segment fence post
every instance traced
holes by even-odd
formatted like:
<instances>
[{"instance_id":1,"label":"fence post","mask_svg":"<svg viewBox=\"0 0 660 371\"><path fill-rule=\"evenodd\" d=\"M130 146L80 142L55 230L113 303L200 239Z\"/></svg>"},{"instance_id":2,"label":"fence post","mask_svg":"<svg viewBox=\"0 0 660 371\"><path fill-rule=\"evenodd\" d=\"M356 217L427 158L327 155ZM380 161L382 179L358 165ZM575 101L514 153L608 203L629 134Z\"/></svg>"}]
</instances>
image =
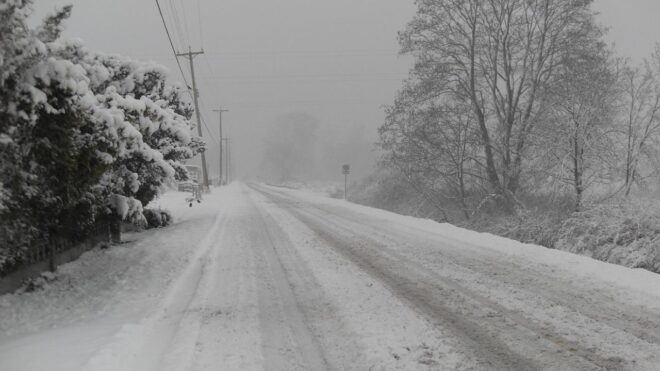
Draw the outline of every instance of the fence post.
<instances>
[{"instance_id":1,"label":"fence post","mask_svg":"<svg viewBox=\"0 0 660 371\"><path fill-rule=\"evenodd\" d=\"M55 272L56 267L55 264L55 247L56 241L54 240L49 239L49 241L47 241L48 250L49 268L50 272Z\"/></svg>"},{"instance_id":2,"label":"fence post","mask_svg":"<svg viewBox=\"0 0 660 371\"><path fill-rule=\"evenodd\" d=\"M114 218L110 220L109 224L110 238L110 242L113 244L117 244L121 243L121 221L119 221L119 219Z\"/></svg>"}]
</instances>

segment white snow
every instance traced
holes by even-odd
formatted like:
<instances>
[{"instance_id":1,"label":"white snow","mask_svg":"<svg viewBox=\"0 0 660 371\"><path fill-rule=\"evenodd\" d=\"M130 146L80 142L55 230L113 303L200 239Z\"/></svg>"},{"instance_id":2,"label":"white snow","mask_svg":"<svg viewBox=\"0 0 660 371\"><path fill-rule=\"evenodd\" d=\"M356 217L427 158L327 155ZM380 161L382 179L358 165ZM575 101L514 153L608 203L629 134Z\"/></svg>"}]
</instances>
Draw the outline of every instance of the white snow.
<instances>
[{"instance_id":1,"label":"white snow","mask_svg":"<svg viewBox=\"0 0 660 371\"><path fill-rule=\"evenodd\" d=\"M197 250L197 244L204 238L207 229L216 218L221 197L215 194L205 197L205 201L190 208L185 201L186 193L172 192L164 195L156 204L171 211L175 219L174 225L168 228L148 231L124 236L125 243L107 250L94 250L84 254L79 260L59 267L57 274L58 279L39 291L17 295L0 295L0 370L72 370L79 369L98 352L117 339L130 340L140 328L139 323L140 319L157 310L172 283L180 274Z\"/></svg>"},{"instance_id":2,"label":"white snow","mask_svg":"<svg viewBox=\"0 0 660 371\"><path fill-rule=\"evenodd\" d=\"M536 245L523 243L488 233L481 233L457 227L447 223L440 223L433 220L401 215L375 208L351 203L344 200L331 198L318 191L298 190L293 191L289 189L270 186L280 192L290 193L309 202L348 209L354 212L380 220L384 223L404 226L418 232L428 234L443 241L460 244L461 248L468 249L472 247L482 249L488 249L515 259L527 261L552 267L557 270L569 272L587 280L605 281L630 293L636 293L631 297L636 299L639 304L648 305L654 303L660 308L660 301L651 301L648 296L660 299L660 275L643 269L632 269L617 265L603 262L587 257L559 250L551 249Z\"/></svg>"},{"instance_id":3,"label":"white snow","mask_svg":"<svg viewBox=\"0 0 660 371\"><path fill-rule=\"evenodd\" d=\"M600 364L619 365L618 360L636 363L637 369L652 369L660 354L660 336L653 330L660 328L660 275L621 267L566 253L353 204L312 193L265 186L254 188L236 183L205 196L203 202L190 208L184 201L187 193L169 192L151 206L169 209L175 217L174 226L126 235L124 245L87 252L79 260L60 267L54 279L35 292L0 296L0 370L157 370L350 369L366 370L487 369L474 356L485 349L468 349L450 321L441 321L442 312L429 313L415 300L440 300L449 312L457 309L468 321L478 319L477 336L498 337L511 350L553 367ZM351 250L382 248L383 260L371 262L394 276L420 278L410 284L383 279L329 241L333 239L351 241ZM443 290L440 297L409 297L404 289L421 290L428 280ZM311 226L315 223L329 236L326 240ZM593 352L593 358L581 358L580 351ZM574 295L584 295L584 301L578 303ZM452 302L454 295L467 298Z\"/></svg>"}]
</instances>

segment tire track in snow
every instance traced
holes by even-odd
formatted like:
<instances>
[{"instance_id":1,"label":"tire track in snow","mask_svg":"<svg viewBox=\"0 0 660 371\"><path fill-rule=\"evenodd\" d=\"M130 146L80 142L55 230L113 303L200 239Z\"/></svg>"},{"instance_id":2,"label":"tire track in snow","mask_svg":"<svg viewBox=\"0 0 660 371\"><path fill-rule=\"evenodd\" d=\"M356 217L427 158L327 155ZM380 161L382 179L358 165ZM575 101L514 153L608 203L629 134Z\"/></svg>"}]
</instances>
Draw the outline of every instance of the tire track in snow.
<instances>
[{"instance_id":1,"label":"tire track in snow","mask_svg":"<svg viewBox=\"0 0 660 371\"><path fill-rule=\"evenodd\" d=\"M427 320L404 303L397 300L388 289L370 276L358 266L325 244L306 225L266 197L257 192L251 192L252 198L257 201L271 225L277 226L287 237L288 244L279 245L278 249L283 255L286 271L292 274L295 294L304 299L304 309L333 369L342 370L475 370L476 363L457 350L453 343Z\"/></svg>"},{"instance_id":2,"label":"tire track in snow","mask_svg":"<svg viewBox=\"0 0 660 371\"><path fill-rule=\"evenodd\" d=\"M176 359L183 359L180 346L175 352L167 352L175 345L174 340L184 328L182 324L186 315L191 313L191 304L198 293L200 284L210 261L209 254L213 251L214 241L218 232L227 218L221 211L216 216L212 226L198 246L195 253L190 259L187 266L176 281L171 285L160 309L153 315L144 319L137 324L127 324L116 334L113 341L94 354L83 368L87 370L106 370L110 369L133 370L162 370L173 369L163 361L166 355L171 359L173 354L177 354Z\"/></svg>"},{"instance_id":3,"label":"tire track in snow","mask_svg":"<svg viewBox=\"0 0 660 371\"><path fill-rule=\"evenodd\" d=\"M503 257L494 252L479 249L479 254L484 255L483 261L469 255L475 247L454 238L431 233L425 229L404 226L400 226L404 231L408 245L414 244L418 247L425 247L428 252L443 260L443 264L448 264L459 270L491 279L495 278L500 282L517 289L523 289L553 303L569 308L578 308L579 312L595 321L605 323L614 329L625 332L646 342L660 345L660 314L625 302L625 298L614 298L617 293L609 292L609 287L590 285L589 289L575 287L574 283L575 277L566 277L553 270L553 275L549 275L519 261L512 260L510 256ZM383 226L375 226L368 224L361 224L362 228L369 230L371 234L392 243L401 243L384 233ZM332 208L322 208L315 205L308 206L355 223L365 221L351 214L341 214ZM598 305L599 299L610 294L610 300L607 306ZM439 237L444 245L452 249L436 249ZM503 265L508 268L505 273L502 269ZM282 196L288 196L284 193L276 192ZM551 286L542 281L554 283ZM581 282L584 286L589 283ZM502 281L509 278L508 282ZM543 290L538 289L542 286Z\"/></svg>"},{"instance_id":4,"label":"tire track in snow","mask_svg":"<svg viewBox=\"0 0 660 371\"><path fill-rule=\"evenodd\" d=\"M204 315L208 308L206 304L209 293L217 283L213 281L214 273L217 269L217 255L220 248L219 243L221 236L230 217L225 210L219 214L217 221L209 231L201 245L200 255L193 260L193 265L188 268L172 297L163 310L163 315L158 321L164 321L156 326L164 326L172 335L163 337L169 339L167 346L160 351L160 360L154 370L163 371L170 370L174 371L189 370L193 365L197 340Z\"/></svg>"},{"instance_id":5,"label":"tire track in snow","mask_svg":"<svg viewBox=\"0 0 660 371\"><path fill-rule=\"evenodd\" d=\"M569 271L542 266L526 264L524 259L501 254L451 237L409 225L396 225L397 236L388 233L389 220L377 225L357 213L346 213L338 206L309 204L303 204L308 209L318 210L323 216L330 214L345 223L349 222L356 225L383 244L402 246L401 251L417 250L425 259L414 256L416 263L433 268L441 266L444 272L451 272L452 279L457 281L472 280L468 284L488 297L501 296L492 300L505 300L514 312L521 305L535 304L536 310L545 316L545 320L539 320L538 312L533 314L536 320L542 321L545 328L554 324L564 337L570 337L584 344L583 348L593 353L599 350L608 363L617 364L620 360L617 355L635 362L647 358L649 354L659 354L660 340L660 312L625 300L627 292L617 291L609 284L581 279ZM267 189L296 204L301 204L285 192ZM654 362L650 357L647 363L654 364L659 357ZM600 337L601 344L594 337Z\"/></svg>"},{"instance_id":6,"label":"tire track in snow","mask_svg":"<svg viewBox=\"0 0 660 371\"><path fill-rule=\"evenodd\" d=\"M264 338L262 344L262 351L269 369L278 370L326 370L328 366L321 348L311 331L309 324L292 289L291 279L284 266L279 246L290 244L285 237L281 235L281 231L273 230L274 225L267 223L266 218L251 199L250 201L256 220L255 227L252 231L257 239L258 243L251 246L258 263L258 282L260 314L260 321ZM290 336L289 341L281 342L285 335ZM294 349L288 348L281 348L292 345ZM243 196L248 198L244 189Z\"/></svg>"},{"instance_id":7,"label":"tire track in snow","mask_svg":"<svg viewBox=\"0 0 660 371\"><path fill-rule=\"evenodd\" d=\"M237 187L232 190L232 204L227 208L228 218L217 238L218 249L214 257L216 269L210 269L202 285L207 293L202 300L196 300L192 308L202 313L189 318L203 324L194 341L188 340L188 344L194 343L194 353L190 365L179 361L179 366L171 369L211 370L259 369L280 370L322 370L327 368L323 353L309 327L308 320L300 307L301 298L295 295L289 275L283 264L283 259L280 255L281 245L289 243L265 217L242 189Z\"/></svg>"},{"instance_id":8,"label":"tire track in snow","mask_svg":"<svg viewBox=\"0 0 660 371\"><path fill-rule=\"evenodd\" d=\"M287 196L279 196L259 187L259 191L275 199L315 232L331 246L336 249L390 287L401 299L410 303L445 326L454 328L457 335L473 349L477 349L477 357L488 360L487 368L494 367L504 369L530 369L539 367L531 359L511 350L508 345L512 342L527 346L546 343L543 347L535 350L546 351L550 348L557 348L564 354L552 355L543 362L547 368L553 360L561 358L565 361L572 359L567 365L578 366L582 369L617 369L622 366L620 360L600 357L593 349L584 348L578 343L533 322L463 287L420 266L401 255L389 250L386 246L363 235L351 238L356 232L350 228L357 225L347 225L344 216L333 216L322 210L312 212L302 207L302 203L296 201ZM499 330L498 333L489 334L475 321L482 321ZM438 297L452 298L450 300L437 300ZM503 342L499 339L508 337L508 341ZM410 273L401 275L401 270ZM397 266L406 268L396 270ZM532 354L531 358L538 358Z\"/></svg>"}]
</instances>

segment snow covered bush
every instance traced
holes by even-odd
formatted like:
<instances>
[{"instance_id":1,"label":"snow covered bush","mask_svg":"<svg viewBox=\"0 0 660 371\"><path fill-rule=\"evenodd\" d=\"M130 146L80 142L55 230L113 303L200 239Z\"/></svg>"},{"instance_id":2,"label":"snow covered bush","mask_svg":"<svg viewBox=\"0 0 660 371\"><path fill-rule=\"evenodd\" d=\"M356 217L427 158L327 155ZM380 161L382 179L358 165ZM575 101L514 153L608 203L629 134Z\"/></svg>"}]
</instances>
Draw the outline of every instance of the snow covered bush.
<instances>
[{"instance_id":1,"label":"snow covered bush","mask_svg":"<svg viewBox=\"0 0 660 371\"><path fill-rule=\"evenodd\" d=\"M621 203L612 202L607 204L599 205L581 212L575 213L563 222L557 233L557 239L554 248L589 256L601 260L630 267L646 269L660 273L660 204L652 200L632 202L626 200Z\"/></svg>"},{"instance_id":2,"label":"snow covered bush","mask_svg":"<svg viewBox=\"0 0 660 371\"><path fill-rule=\"evenodd\" d=\"M205 144L191 134L191 121L192 109L190 103L183 100L183 90L177 86L171 86L166 83L167 73L162 66L134 61L118 56L96 54L87 56L83 63L90 72L103 68L105 73L91 84L91 88L101 99L101 104L110 110L117 110L123 113L123 119L132 125L141 139L141 146L123 154L116 163L115 178L125 179L120 185L124 195L130 195L145 205L155 198L164 183L170 179L184 180L187 175L181 162L192 158Z\"/></svg>"},{"instance_id":3,"label":"snow covered bush","mask_svg":"<svg viewBox=\"0 0 660 371\"><path fill-rule=\"evenodd\" d=\"M349 200L354 202L387 210L406 215L431 219L443 222L449 222L461 225L464 212L456 197L448 197L448 192L444 194L439 192L432 188L424 188L418 183L418 179L407 177L399 171L385 166L378 168L376 172L363 180L349 190Z\"/></svg>"},{"instance_id":4,"label":"snow covered bush","mask_svg":"<svg viewBox=\"0 0 660 371\"><path fill-rule=\"evenodd\" d=\"M159 228L167 226L172 222L172 216L169 211L158 209L145 209L144 214L147 224L147 228L151 229L152 228Z\"/></svg>"},{"instance_id":5,"label":"snow covered bush","mask_svg":"<svg viewBox=\"0 0 660 371\"><path fill-rule=\"evenodd\" d=\"M108 56L86 50L80 42L61 38L63 21L71 14L71 6L65 7L45 19L41 25L34 29L29 26L32 0L8 0L0 2L0 266L17 262L25 250L37 241L44 241L53 236L78 237L85 234L99 219L144 221L142 206L152 200L167 181L187 176L181 162L193 157L205 144L191 134L190 118L192 111L181 88L167 83L167 73L164 68L150 63L143 63L117 56Z\"/></svg>"},{"instance_id":6,"label":"snow covered bush","mask_svg":"<svg viewBox=\"0 0 660 371\"><path fill-rule=\"evenodd\" d=\"M107 167L105 157L112 156L98 132L98 122L90 118L90 102L95 100L88 88L88 79L82 67L59 55L62 50L77 47L74 43L59 40L62 20L69 16L71 8L67 7L47 18L41 26L34 30L28 28L26 24L30 2L6 2L0 10L2 27L0 41L0 146L0 183L3 189L0 231L0 246L4 246L8 256L15 257L36 239L46 239L55 233L64 234L83 233L92 223L97 212L98 200L94 189Z\"/></svg>"},{"instance_id":7,"label":"snow covered bush","mask_svg":"<svg viewBox=\"0 0 660 371\"><path fill-rule=\"evenodd\" d=\"M485 231L522 242L535 244L551 248L553 248L557 239L557 231L561 224L561 220L557 215L542 213L525 211L516 216L500 217L494 220L482 220L488 218L482 218L472 221L471 225L478 230Z\"/></svg>"},{"instance_id":8,"label":"snow covered bush","mask_svg":"<svg viewBox=\"0 0 660 371\"><path fill-rule=\"evenodd\" d=\"M564 197L542 193L520 195L521 208L513 215L494 214L481 210L468 221L461 221L457 203L440 203L446 213L435 212L431 202L403 181L400 175L382 170L363 181L351 194L351 201L408 215L430 218L442 222L446 215L452 216L451 223L469 229L486 232L520 241L588 256L603 261L635 268L641 268L660 273L660 203L652 198L623 198L603 203L588 204L583 211L573 212L573 199L568 194Z\"/></svg>"}]
</instances>

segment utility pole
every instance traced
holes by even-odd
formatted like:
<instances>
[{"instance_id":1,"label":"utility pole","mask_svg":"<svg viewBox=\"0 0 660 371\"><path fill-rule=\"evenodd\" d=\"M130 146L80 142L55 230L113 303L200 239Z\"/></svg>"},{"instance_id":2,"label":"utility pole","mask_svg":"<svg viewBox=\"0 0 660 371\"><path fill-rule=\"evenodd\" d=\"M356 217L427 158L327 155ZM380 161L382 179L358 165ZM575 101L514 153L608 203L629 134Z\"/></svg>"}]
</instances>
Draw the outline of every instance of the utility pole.
<instances>
[{"instance_id":1,"label":"utility pole","mask_svg":"<svg viewBox=\"0 0 660 371\"><path fill-rule=\"evenodd\" d=\"M198 102L198 96L199 96L196 84L194 69L193 57L204 53L204 50L192 52L189 45L189 52L185 53L176 53L177 57L183 56L188 57L191 71L191 75L193 87L193 97L195 108L197 122L198 136L203 137L202 133L200 113ZM204 188L209 191L209 185L205 153L203 152L201 153Z\"/></svg>"},{"instance_id":2,"label":"utility pole","mask_svg":"<svg viewBox=\"0 0 660 371\"><path fill-rule=\"evenodd\" d=\"M219 135L220 139L219 158L219 182L221 186L223 182L223 135L222 116L223 112L229 112L229 110L220 108L212 110L219 113Z\"/></svg>"},{"instance_id":3,"label":"utility pole","mask_svg":"<svg viewBox=\"0 0 660 371\"><path fill-rule=\"evenodd\" d=\"M230 150L230 139L232 138L225 138L224 140L226 143L226 147L225 166L226 182L228 185L230 178Z\"/></svg>"},{"instance_id":4,"label":"utility pole","mask_svg":"<svg viewBox=\"0 0 660 371\"><path fill-rule=\"evenodd\" d=\"M347 200L347 180L348 176L350 173L350 165L348 164L344 164L342 167L342 174L343 174L345 178L344 187L344 199Z\"/></svg>"}]
</instances>

